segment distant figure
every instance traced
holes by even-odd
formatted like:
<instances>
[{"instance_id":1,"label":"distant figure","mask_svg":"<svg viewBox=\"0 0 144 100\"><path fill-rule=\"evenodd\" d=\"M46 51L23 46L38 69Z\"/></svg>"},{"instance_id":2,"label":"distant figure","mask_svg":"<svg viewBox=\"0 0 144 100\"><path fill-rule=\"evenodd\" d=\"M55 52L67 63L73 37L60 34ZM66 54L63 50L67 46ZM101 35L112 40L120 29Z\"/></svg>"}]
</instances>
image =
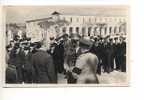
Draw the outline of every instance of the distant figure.
<instances>
[{"instance_id":1,"label":"distant figure","mask_svg":"<svg viewBox=\"0 0 144 100\"><path fill-rule=\"evenodd\" d=\"M38 83L57 83L57 74L55 72L55 68L53 63L53 59L52 59L51 55L46 52L45 48L43 48L41 47L41 43L38 43L37 48L38 49L37 52L32 55L32 64L34 68L35 74L35 79L34 77L35 81L33 82Z\"/></svg>"}]
</instances>

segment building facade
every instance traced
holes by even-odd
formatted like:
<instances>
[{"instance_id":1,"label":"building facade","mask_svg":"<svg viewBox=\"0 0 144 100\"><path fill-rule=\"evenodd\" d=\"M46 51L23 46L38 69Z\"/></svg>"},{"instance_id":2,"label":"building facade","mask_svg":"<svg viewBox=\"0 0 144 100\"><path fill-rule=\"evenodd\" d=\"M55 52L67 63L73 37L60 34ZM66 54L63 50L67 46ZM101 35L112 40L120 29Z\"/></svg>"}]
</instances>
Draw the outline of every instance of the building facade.
<instances>
[{"instance_id":1,"label":"building facade","mask_svg":"<svg viewBox=\"0 0 144 100\"><path fill-rule=\"evenodd\" d=\"M47 18L32 20L27 21L26 24L27 36L32 38L35 41L39 41L45 39L48 43L50 36L55 37L60 34L66 33L70 35L72 33L76 33L81 35L82 36L99 36L97 35L104 37L109 35L112 37L114 37L118 35L126 36L127 32L127 23L128 21L127 16L101 16L93 15L89 16L85 15L63 15L57 12L55 12ZM61 22L61 25L60 25L56 22ZM42 23L41 25L39 24Z\"/></svg>"},{"instance_id":2,"label":"building facade","mask_svg":"<svg viewBox=\"0 0 144 100\"><path fill-rule=\"evenodd\" d=\"M10 41L13 40L16 35L18 35L21 40L26 34L26 27L25 23L8 23L10 24L6 24L6 44L9 44Z\"/></svg>"}]
</instances>

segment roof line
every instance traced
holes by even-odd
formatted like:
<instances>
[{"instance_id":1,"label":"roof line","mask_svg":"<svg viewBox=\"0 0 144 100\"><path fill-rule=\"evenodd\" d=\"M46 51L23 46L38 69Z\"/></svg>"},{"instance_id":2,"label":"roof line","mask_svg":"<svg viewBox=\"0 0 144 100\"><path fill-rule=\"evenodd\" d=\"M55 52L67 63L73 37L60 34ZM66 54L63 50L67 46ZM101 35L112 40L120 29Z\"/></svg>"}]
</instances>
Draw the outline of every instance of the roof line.
<instances>
[{"instance_id":1,"label":"roof line","mask_svg":"<svg viewBox=\"0 0 144 100\"><path fill-rule=\"evenodd\" d=\"M31 20L28 20L26 21L27 23L32 22L44 20L52 19L52 17L47 17L49 18L43 18Z\"/></svg>"}]
</instances>

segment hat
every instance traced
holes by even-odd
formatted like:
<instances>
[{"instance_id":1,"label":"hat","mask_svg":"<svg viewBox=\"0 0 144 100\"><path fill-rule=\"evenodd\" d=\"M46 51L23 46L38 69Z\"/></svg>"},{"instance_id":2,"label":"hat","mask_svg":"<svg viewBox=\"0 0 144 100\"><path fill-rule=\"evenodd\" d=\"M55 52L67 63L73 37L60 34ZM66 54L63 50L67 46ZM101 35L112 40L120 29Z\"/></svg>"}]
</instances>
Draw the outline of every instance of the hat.
<instances>
[{"instance_id":1,"label":"hat","mask_svg":"<svg viewBox=\"0 0 144 100\"><path fill-rule=\"evenodd\" d=\"M114 39L110 38L109 41L112 41Z\"/></svg>"},{"instance_id":2,"label":"hat","mask_svg":"<svg viewBox=\"0 0 144 100\"><path fill-rule=\"evenodd\" d=\"M89 48L93 45L93 41L89 39L83 38L81 39L80 40L80 45L81 47L85 47Z\"/></svg>"},{"instance_id":3,"label":"hat","mask_svg":"<svg viewBox=\"0 0 144 100\"><path fill-rule=\"evenodd\" d=\"M24 45L27 45L29 43L26 42L24 42L20 44Z\"/></svg>"},{"instance_id":4,"label":"hat","mask_svg":"<svg viewBox=\"0 0 144 100\"><path fill-rule=\"evenodd\" d=\"M31 38L30 37L25 40L30 41L31 41Z\"/></svg>"},{"instance_id":5,"label":"hat","mask_svg":"<svg viewBox=\"0 0 144 100\"><path fill-rule=\"evenodd\" d=\"M37 44L34 43L30 43L30 46L33 47Z\"/></svg>"},{"instance_id":6,"label":"hat","mask_svg":"<svg viewBox=\"0 0 144 100\"><path fill-rule=\"evenodd\" d=\"M50 37L50 40L54 40L54 37Z\"/></svg>"},{"instance_id":7,"label":"hat","mask_svg":"<svg viewBox=\"0 0 144 100\"><path fill-rule=\"evenodd\" d=\"M69 34L65 33L61 36L64 37L68 37L68 35Z\"/></svg>"},{"instance_id":8,"label":"hat","mask_svg":"<svg viewBox=\"0 0 144 100\"><path fill-rule=\"evenodd\" d=\"M100 36L99 40L103 40L102 36L101 38Z\"/></svg>"},{"instance_id":9,"label":"hat","mask_svg":"<svg viewBox=\"0 0 144 100\"><path fill-rule=\"evenodd\" d=\"M11 46L9 45L7 45L6 48L7 49L11 48Z\"/></svg>"},{"instance_id":10,"label":"hat","mask_svg":"<svg viewBox=\"0 0 144 100\"><path fill-rule=\"evenodd\" d=\"M78 40L80 39L80 35L75 33L72 33L70 36L71 39Z\"/></svg>"},{"instance_id":11,"label":"hat","mask_svg":"<svg viewBox=\"0 0 144 100\"><path fill-rule=\"evenodd\" d=\"M120 39L125 39L125 37L121 36L120 35Z\"/></svg>"},{"instance_id":12,"label":"hat","mask_svg":"<svg viewBox=\"0 0 144 100\"><path fill-rule=\"evenodd\" d=\"M42 44L41 42L36 42L36 48L39 48L37 49L41 48Z\"/></svg>"},{"instance_id":13,"label":"hat","mask_svg":"<svg viewBox=\"0 0 144 100\"><path fill-rule=\"evenodd\" d=\"M26 46L25 48L24 46L24 50L30 50L30 47Z\"/></svg>"},{"instance_id":14,"label":"hat","mask_svg":"<svg viewBox=\"0 0 144 100\"><path fill-rule=\"evenodd\" d=\"M110 35L108 35L104 38L106 39L110 38Z\"/></svg>"},{"instance_id":15,"label":"hat","mask_svg":"<svg viewBox=\"0 0 144 100\"><path fill-rule=\"evenodd\" d=\"M17 49L19 48L19 43L15 43L15 44L14 48Z\"/></svg>"},{"instance_id":16,"label":"hat","mask_svg":"<svg viewBox=\"0 0 144 100\"><path fill-rule=\"evenodd\" d=\"M57 41L62 38L64 34L59 34L57 35L55 40Z\"/></svg>"},{"instance_id":17,"label":"hat","mask_svg":"<svg viewBox=\"0 0 144 100\"><path fill-rule=\"evenodd\" d=\"M118 40L118 37L115 37L114 40Z\"/></svg>"},{"instance_id":18,"label":"hat","mask_svg":"<svg viewBox=\"0 0 144 100\"><path fill-rule=\"evenodd\" d=\"M98 39L99 38L95 37L94 40L97 41Z\"/></svg>"},{"instance_id":19,"label":"hat","mask_svg":"<svg viewBox=\"0 0 144 100\"><path fill-rule=\"evenodd\" d=\"M10 42L14 42L14 40L10 40Z\"/></svg>"}]
</instances>

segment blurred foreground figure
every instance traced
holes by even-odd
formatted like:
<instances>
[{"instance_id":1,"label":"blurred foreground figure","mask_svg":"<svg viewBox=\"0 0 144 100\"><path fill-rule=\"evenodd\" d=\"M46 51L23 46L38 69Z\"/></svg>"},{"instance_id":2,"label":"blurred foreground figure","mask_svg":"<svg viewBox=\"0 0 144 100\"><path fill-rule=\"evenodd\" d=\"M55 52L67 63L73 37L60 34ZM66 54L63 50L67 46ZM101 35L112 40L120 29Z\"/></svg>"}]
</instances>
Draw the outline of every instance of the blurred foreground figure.
<instances>
[{"instance_id":1,"label":"blurred foreground figure","mask_svg":"<svg viewBox=\"0 0 144 100\"><path fill-rule=\"evenodd\" d=\"M82 53L78 58L76 62L75 68L73 68L73 75L77 80L77 84L92 84L99 83L98 79L96 75L97 73L96 74L98 63L98 59L96 55L90 52L89 51L92 46L93 43L90 40L86 39L81 39L80 41L80 45L81 53Z\"/></svg>"},{"instance_id":2,"label":"blurred foreground figure","mask_svg":"<svg viewBox=\"0 0 144 100\"><path fill-rule=\"evenodd\" d=\"M32 59L32 63L34 68L35 74L34 82L37 83L57 83L57 76L55 72L55 68L53 62L53 60L50 54L47 53L45 48L41 46L41 43L38 43L37 48L37 52L33 54Z\"/></svg>"},{"instance_id":3,"label":"blurred foreground figure","mask_svg":"<svg viewBox=\"0 0 144 100\"><path fill-rule=\"evenodd\" d=\"M17 77L16 66L10 64L9 61L10 58L9 55L12 48L12 46L10 45L6 47L7 52L6 53L6 83L17 83Z\"/></svg>"}]
</instances>

